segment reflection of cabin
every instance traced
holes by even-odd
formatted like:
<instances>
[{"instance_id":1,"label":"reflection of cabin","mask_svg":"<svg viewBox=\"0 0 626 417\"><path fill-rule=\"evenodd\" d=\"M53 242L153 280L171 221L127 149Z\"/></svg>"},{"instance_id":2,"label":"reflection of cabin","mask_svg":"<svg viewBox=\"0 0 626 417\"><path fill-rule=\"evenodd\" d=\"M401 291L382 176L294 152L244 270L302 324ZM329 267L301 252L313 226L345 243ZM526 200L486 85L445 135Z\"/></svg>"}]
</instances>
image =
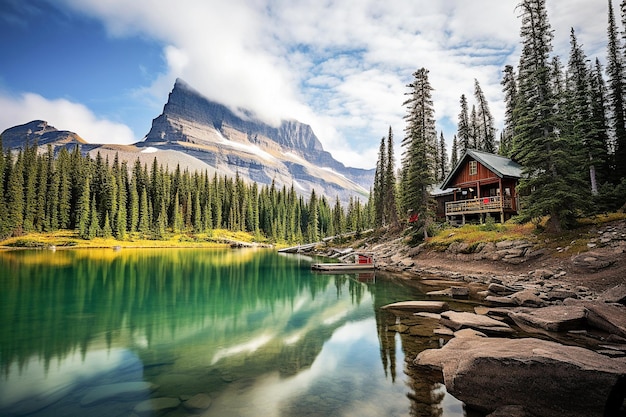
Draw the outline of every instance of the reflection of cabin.
<instances>
[{"instance_id":1,"label":"reflection of cabin","mask_svg":"<svg viewBox=\"0 0 626 417\"><path fill-rule=\"evenodd\" d=\"M517 184L522 174L522 167L510 159L497 155L468 149L439 188L432 193L437 203L437 215L452 223L463 224L467 221L483 221L486 216L492 216L504 223L513 215L517 214L518 198L516 191Z\"/></svg>"}]
</instances>

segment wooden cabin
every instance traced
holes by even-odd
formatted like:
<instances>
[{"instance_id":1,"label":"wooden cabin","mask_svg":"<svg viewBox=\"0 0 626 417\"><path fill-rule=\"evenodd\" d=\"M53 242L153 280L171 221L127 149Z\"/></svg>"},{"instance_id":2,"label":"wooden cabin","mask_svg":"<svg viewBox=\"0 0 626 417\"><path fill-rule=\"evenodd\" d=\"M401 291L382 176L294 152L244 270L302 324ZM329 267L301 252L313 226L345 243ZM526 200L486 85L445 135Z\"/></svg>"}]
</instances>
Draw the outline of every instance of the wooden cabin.
<instances>
[{"instance_id":1,"label":"wooden cabin","mask_svg":"<svg viewBox=\"0 0 626 417\"><path fill-rule=\"evenodd\" d=\"M454 224L464 224L469 221L483 222L487 216L495 217L502 223L517 213L518 207L517 184L522 175L522 167L511 159L494 154L468 149L437 190L431 193L437 202L437 215Z\"/></svg>"}]
</instances>

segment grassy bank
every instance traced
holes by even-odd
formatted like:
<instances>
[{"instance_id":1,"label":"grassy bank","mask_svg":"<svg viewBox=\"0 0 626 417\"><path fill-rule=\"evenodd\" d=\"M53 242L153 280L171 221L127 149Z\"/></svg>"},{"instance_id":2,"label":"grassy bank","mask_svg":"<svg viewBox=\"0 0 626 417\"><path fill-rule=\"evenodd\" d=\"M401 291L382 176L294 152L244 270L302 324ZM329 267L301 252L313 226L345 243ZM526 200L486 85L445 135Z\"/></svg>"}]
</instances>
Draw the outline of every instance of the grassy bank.
<instances>
[{"instance_id":1,"label":"grassy bank","mask_svg":"<svg viewBox=\"0 0 626 417\"><path fill-rule=\"evenodd\" d=\"M57 249L70 248L110 248L116 247L129 248L153 248L160 247L183 248L196 248L200 247L211 248L228 247L234 244L250 244L254 243L267 244L267 242L255 242L253 234L245 232L235 232L221 229L217 229L210 233L188 234L172 234L164 239L158 239L148 238L138 233L130 234L123 240L118 240L114 238L105 238L99 237L89 240L79 238L77 231L63 230L47 233L29 233L21 236L13 237L0 241L0 247L7 249L32 248L48 248L53 247Z\"/></svg>"},{"instance_id":2,"label":"grassy bank","mask_svg":"<svg viewBox=\"0 0 626 417\"><path fill-rule=\"evenodd\" d=\"M530 241L538 246L553 249L569 246L572 251L582 251L587 250L587 243L596 236L590 233L591 229L612 222L626 219L626 213L608 213L578 220L580 225L574 229L566 231L557 235L542 231L542 222L538 226L533 223L517 224L510 221L504 224L488 223L481 225L465 225L461 227L444 227L434 236L428 239L427 245L431 250L444 251L451 243L460 242L472 245L484 242L495 242L522 239Z\"/></svg>"}]
</instances>

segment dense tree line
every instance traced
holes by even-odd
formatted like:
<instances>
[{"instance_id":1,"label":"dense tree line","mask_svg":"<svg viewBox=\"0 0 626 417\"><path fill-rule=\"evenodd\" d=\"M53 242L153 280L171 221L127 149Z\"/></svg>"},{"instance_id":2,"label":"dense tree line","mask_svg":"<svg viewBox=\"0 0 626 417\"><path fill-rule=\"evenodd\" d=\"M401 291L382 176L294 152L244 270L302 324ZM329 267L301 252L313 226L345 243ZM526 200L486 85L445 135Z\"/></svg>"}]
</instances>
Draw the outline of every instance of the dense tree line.
<instances>
[{"instance_id":1,"label":"dense tree line","mask_svg":"<svg viewBox=\"0 0 626 417\"><path fill-rule=\"evenodd\" d=\"M246 183L238 174L233 178L205 172L191 172L177 168L171 171L159 164L156 157L149 168L137 159L131 167L116 156L112 162L98 153L94 159L81 153L78 146L69 151L63 147L56 155L50 145L46 152L38 152L38 147L33 145L17 151L3 151L0 139L0 237L17 236L30 232L51 232L61 229L77 230L81 238L112 237L122 240L132 236L156 239L163 239L171 233L210 233L216 229L251 232L258 240L265 239L274 242L312 242L324 237L351 231L359 231L370 226L370 209L355 198L350 199L347 209L342 206L338 198L333 203L312 191L308 200L297 194L293 186L289 188Z\"/></svg>"}]
</instances>

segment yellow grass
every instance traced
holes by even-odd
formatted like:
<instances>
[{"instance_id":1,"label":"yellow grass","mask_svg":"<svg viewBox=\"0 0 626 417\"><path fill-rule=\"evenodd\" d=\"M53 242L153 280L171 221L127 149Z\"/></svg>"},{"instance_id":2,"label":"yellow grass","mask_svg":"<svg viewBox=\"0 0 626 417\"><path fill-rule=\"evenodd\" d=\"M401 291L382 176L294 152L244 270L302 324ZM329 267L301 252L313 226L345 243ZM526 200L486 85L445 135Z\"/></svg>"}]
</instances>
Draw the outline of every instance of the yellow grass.
<instances>
[{"instance_id":1,"label":"yellow grass","mask_svg":"<svg viewBox=\"0 0 626 417\"><path fill-rule=\"evenodd\" d=\"M130 248L156 248L161 247L184 248L192 248L227 247L233 242L244 242L249 243L254 242L254 236L246 232L235 232L222 229L216 229L212 233L186 234L171 234L165 239L160 240L148 239L138 233L128 234L124 240L118 240L114 238L103 238L99 237L89 240L81 239L76 231L64 230L47 233L29 233L22 236L8 238L0 242L0 247L21 248L48 248L53 246L57 249L72 248L111 248L115 247Z\"/></svg>"},{"instance_id":2,"label":"yellow grass","mask_svg":"<svg viewBox=\"0 0 626 417\"><path fill-rule=\"evenodd\" d=\"M427 240L427 244L430 248L443 251L453 242L463 242L471 245L483 242L497 242L505 240L513 240L520 239L533 240L537 237L532 233L535 227L532 223L522 224L506 223L503 225L465 225L461 227L447 227L439 232L436 236L432 237Z\"/></svg>"}]
</instances>

